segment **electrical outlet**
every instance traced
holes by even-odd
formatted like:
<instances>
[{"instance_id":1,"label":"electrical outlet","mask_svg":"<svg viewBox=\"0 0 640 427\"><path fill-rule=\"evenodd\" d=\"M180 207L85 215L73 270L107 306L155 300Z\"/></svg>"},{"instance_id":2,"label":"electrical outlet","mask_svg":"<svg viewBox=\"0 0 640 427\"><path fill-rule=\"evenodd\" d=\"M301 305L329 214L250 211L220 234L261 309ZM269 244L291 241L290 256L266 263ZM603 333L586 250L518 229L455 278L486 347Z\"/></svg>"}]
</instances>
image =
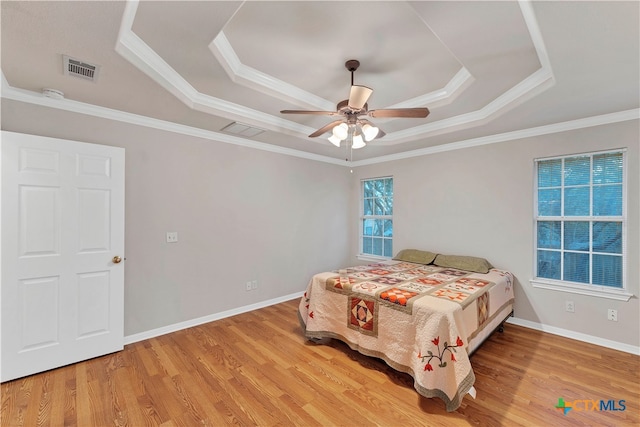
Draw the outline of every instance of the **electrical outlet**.
<instances>
[{"instance_id":1,"label":"electrical outlet","mask_svg":"<svg viewBox=\"0 0 640 427\"><path fill-rule=\"evenodd\" d=\"M178 242L178 233L176 232L166 232L166 242L169 243L174 243Z\"/></svg>"},{"instance_id":2,"label":"electrical outlet","mask_svg":"<svg viewBox=\"0 0 640 427\"><path fill-rule=\"evenodd\" d=\"M246 291L251 291L252 289L252 283L251 281L247 281L245 287L246 285Z\"/></svg>"},{"instance_id":3,"label":"electrical outlet","mask_svg":"<svg viewBox=\"0 0 640 427\"><path fill-rule=\"evenodd\" d=\"M571 312L571 313L575 312L575 308L574 303L573 301L565 301L565 308L567 312Z\"/></svg>"},{"instance_id":4,"label":"electrical outlet","mask_svg":"<svg viewBox=\"0 0 640 427\"><path fill-rule=\"evenodd\" d=\"M608 309L607 316L607 318L608 320L617 322L618 320L618 313L616 309Z\"/></svg>"},{"instance_id":5,"label":"electrical outlet","mask_svg":"<svg viewBox=\"0 0 640 427\"><path fill-rule=\"evenodd\" d=\"M253 280L251 283L251 289L254 290L258 289L258 282L257 280Z\"/></svg>"}]
</instances>

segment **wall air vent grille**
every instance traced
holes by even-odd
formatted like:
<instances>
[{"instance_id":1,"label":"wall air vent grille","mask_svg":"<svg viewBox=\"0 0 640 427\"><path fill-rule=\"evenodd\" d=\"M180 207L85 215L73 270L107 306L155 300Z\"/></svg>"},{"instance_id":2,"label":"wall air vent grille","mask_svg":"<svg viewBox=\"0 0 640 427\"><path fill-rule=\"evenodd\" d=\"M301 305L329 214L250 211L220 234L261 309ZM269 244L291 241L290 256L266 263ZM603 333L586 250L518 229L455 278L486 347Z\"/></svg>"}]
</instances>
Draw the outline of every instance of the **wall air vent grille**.
<instances>
[{"instance_id":1,"label":"wall air vent grille","mask_svg":"<svg viewBox=\"0 0 640 427\"><path fill-rule=\"evenodd\" d=\"M63 55L64 67L64 74L77 77L94 82L96 81L100 67L100 66L92 64L76 59Z\"/></svg>"}]
</instances>

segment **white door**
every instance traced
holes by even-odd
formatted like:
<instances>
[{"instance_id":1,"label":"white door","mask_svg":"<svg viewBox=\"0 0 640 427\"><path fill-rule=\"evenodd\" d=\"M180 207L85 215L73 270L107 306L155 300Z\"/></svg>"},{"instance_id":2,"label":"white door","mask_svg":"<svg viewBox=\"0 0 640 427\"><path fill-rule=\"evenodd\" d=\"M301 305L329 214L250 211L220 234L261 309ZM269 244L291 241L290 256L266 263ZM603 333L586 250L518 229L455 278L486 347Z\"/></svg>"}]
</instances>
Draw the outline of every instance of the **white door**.
<instances>
[{"instance_id":1,"label":"white door","mask_svg":"<svg viewBox=\"0 0 640 427\"><path fill-rule=\"evenodd\" d=\"M120 350L123 346L124 248L124 149L10 132L2 132L0 141L1 151L1 184L0 329L0 381L6 381Z\"/></svg>"}]
</instances>

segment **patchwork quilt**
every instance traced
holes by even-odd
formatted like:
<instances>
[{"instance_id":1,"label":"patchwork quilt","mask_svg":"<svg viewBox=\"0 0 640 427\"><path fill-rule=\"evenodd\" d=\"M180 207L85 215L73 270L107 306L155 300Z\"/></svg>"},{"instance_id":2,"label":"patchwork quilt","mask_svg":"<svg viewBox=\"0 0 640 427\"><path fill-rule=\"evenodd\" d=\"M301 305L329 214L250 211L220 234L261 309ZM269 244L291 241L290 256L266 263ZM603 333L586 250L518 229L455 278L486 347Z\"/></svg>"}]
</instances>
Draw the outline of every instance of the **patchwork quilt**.
<instances>
[{"instance_id":1,"label":"patchwork quilt","mask_svg":"<svg viewBox=\"0 0 640 427\"><path fill-rule=\"evenodd\" d=\"M475 379L468 355L469 341L499 316L513 305L513 275L507 271L492 269L486 274L400 261L386 261L381 263L357 266L318 274L311 279L299 306L299 317L307 338L337 338L363 354L383 359L396 370L410 374L414 379L414 387L422 396L442 398L448 411L457 410L463 397L473 386Z\"/></svg>"}]
</instances>

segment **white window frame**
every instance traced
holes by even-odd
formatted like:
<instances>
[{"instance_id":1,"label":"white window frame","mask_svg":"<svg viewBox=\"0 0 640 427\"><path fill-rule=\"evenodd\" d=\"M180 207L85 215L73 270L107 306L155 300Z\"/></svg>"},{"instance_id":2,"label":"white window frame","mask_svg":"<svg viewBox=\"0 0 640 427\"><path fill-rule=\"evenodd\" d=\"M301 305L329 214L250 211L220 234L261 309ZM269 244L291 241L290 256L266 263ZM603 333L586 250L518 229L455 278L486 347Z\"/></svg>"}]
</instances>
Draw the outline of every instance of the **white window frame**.
<instances>
[{"instance_id":1,"label":"white window frame","mask_svg":"<svg viewBox=\"0 0 640 427\"><path fill-rule=\"evenodd\" d=\"M540 158L534 160L534 179L533 246L533 277L530 281L533 287L619 300L627 301L634 295L627 291L627 196L627 158L626 149L611 150L583 153L572 154L554 157ZM537 227L538 221L563 221L580 221L578 220L593 221L602 221L613 220L622 222L622 288L614 288L607 286L588 284L537 277L537 270L538 266L537 259L538 254ZM622 153L623 163L622 192L622 215L613 217L601 216L564 216L562 211L560 216L538 216L538 162L584 156L589 156L593 162L593 156L610 153ZM564 175L561 190L562 197L564 197ZM593 191L593 183L590 179L590 191ZM591 197L590 212L593 207L593 197Z\"/></svg>"},{"instance_id":2,"label":"white window frame","mask_svg":"<svg viewBox=\"0 0 640 427\"><path fill-rule=\"evenodd\" d=\"M375 219L391 220L393 225L393 215L364 215L364 200L365 196L364 185L365 181L372 181L388 179L394 180L393 176L381 176L383 177L365 178L361 179L360 184L359 211L360 215L359 216L358 228L359 248L357 258L363 260L387 260L391 259L393 255L387 257L366 253L363 251L364 225L364 221L370 219L377 220ZM385 239L391 240L391 246L393 252L393 236L390 238L383 237L383 241Z\"/></svg>"}]
</instances>

